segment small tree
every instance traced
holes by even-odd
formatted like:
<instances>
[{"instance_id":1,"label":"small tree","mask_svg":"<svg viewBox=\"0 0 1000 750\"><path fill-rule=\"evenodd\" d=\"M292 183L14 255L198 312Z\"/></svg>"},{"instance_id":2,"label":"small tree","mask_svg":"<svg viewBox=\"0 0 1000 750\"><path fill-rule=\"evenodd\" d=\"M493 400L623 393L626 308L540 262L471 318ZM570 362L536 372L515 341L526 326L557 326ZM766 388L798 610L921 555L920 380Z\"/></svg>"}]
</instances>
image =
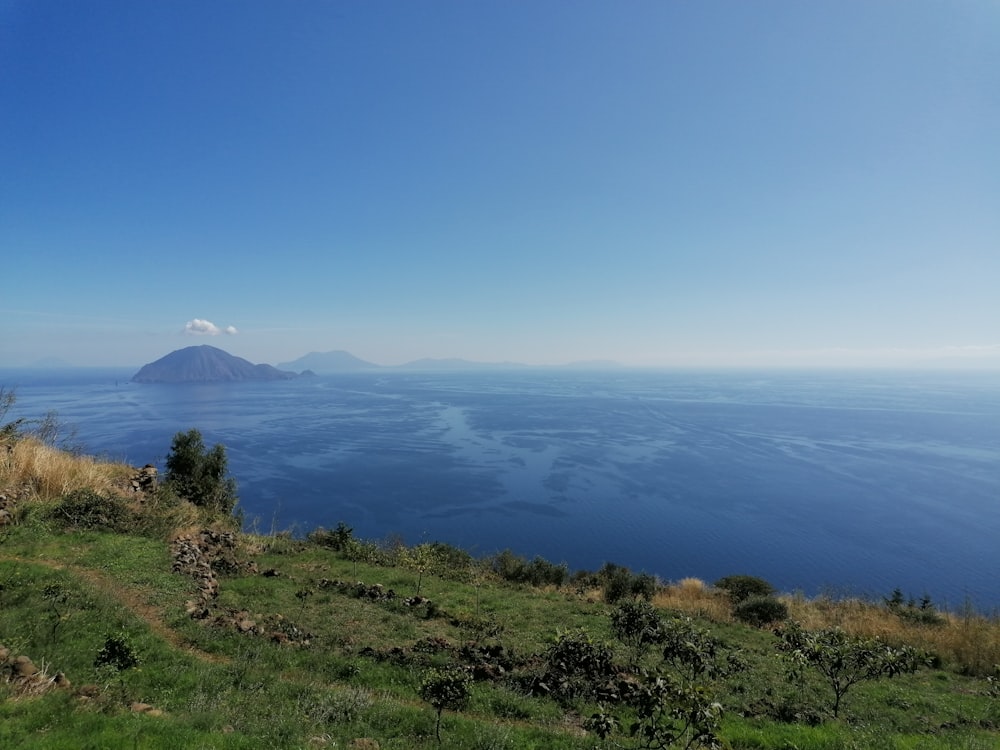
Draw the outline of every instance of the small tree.
<instances>
[{"instance_id":1,"label":"small tree","mask_svg":"<svg viewBox=\"0 0 1000 750\"><path fill-rule=\"evenodd\" d=\"M662 618L652 605L645 601L626 601L614 609L610 614L612 634L624 644L628 650L630 666L634 669L638 667L643 657L651 645L661 642L664 635Z\"/></svg>"},{"instance_id":2,"label":"small tree","mask_svg":"<svg viewBox=\"0 0 1000 750\"><path fill-rule=\"evenodd\" d=\"M466 706L471 695L470 680L468 673L459 667L451 666L436 669L429 673L422 682L419 689L420 697L436 710L436 721L435 734L439 745L441 741L440 731L443 709L460 710Z\"/></svg>"},{"instance_id":3,"label":"small tree","mask_svg":"<svg viewBox=\"0 0 1000 750\"><path fill-rule=\"evenodd\" d=\"M852 636L837 628L814 631L804 631L795 622L780 633L781 641L778 648L791 655L792 674L800 678L805 667L811 667L819 673L833 691L834 697L832 711L834 718L838 717L843 698L852 686L860 682L895 676L902 673L915 671L920 664L919 654L914 648L907 646L894 647L876 638L864 638Z\"/></svg>"},{"instance_id":4,"label":"small tree","mask_svg":"<svg viewBox=\"0 0 1000 750\"><path fill-rule=\"evenodd\" d=\"M222 444L217 444L210 449L206 449L200 432L196 428L185 432L175 434L166 462L165 483L180 496L201 507L209 508L227 514L232 512L237 501L235 480L228 475L226 451Z\"/></svg>"},{"instance_id":5,"label":"small tree","mask_svg":"<svg viewBox=\"0 0 1000 750\"><path fill-rule=\"evenodd\" d=\"M415 595L419 596L424 575L435 568L439 561L437 549L430 543L422 543L414 547L402 549L401 558L402 564L407 568L416 572L418 576Z\"/></svg>"}]
</instances>

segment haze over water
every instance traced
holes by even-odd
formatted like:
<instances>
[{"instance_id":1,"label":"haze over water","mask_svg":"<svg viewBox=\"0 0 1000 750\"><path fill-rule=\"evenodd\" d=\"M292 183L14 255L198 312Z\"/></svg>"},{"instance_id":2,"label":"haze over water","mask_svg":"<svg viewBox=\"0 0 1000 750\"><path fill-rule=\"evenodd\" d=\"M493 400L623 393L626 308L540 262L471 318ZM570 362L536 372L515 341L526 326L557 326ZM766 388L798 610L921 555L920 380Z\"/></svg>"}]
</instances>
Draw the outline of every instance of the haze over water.
<instances>
[{"instance_id":1,"label":"haze over water","mask_svg":"<svg viewBox=\"0 0 1000 750\"><path fill-rule=\"evenodd\" d=\"M784 591L881 596L896 588L957 609L967 598L981 610L1000 608L1000 382L995 374L806 372L696 373L691 372L534 370L484 373L380 373L326 376L285 382L171 386L129 384L130 371L73 371L58 373L3 372L3 383L16 387L18 412L34 417L54 408L87 450L138 464L162 462L175 432L197 427L209 443L225 443L245 516L263 530L291 528L300 533L343 520L368 539L399 533L409 542L444 540L483 555L506 548L591 570L610 560L672 580L694 575L710 581L737 572L763 576Z\"/></svg>"}]
</instances>

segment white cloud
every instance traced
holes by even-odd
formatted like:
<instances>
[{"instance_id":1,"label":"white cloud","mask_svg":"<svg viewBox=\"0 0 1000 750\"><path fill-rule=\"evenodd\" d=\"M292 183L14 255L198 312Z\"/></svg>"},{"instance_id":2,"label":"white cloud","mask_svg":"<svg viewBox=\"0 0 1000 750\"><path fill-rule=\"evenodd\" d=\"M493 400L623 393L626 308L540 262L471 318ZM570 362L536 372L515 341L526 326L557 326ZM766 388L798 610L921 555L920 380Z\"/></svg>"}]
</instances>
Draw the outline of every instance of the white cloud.
<instances>
[{"instance_id":1,"label":"white cloud","mask_svg":"<svg viewBox=\"0 0 1000 750\"><path fill-rule=\"evenodd\" d=\"M233 326L228 326L223 330L210 321L196 318L186 322L183 333L187 335L203 335L216 336L224 333L228 335L234 335L238 333L237 329Z\"/></svg>"}]
</instances>

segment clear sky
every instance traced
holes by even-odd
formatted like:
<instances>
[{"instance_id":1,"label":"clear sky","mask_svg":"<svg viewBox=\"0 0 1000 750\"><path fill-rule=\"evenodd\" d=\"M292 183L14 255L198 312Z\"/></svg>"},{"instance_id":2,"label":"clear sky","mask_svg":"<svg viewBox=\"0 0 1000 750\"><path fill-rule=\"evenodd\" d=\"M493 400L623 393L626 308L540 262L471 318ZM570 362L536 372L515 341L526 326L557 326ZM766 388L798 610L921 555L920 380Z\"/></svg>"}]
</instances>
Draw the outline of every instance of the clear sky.
<instances>
[{"instance_id":1,"label":"clear sky","mask_svg":"<svg viewBox=\"0 0 1000 750\"><path fill-rule=\"evenodd\" d=\"M548 364L596 358L656 366L832 365L1000 367L1000 4L994 0L758 0L350 2L0 0L0 367L56 356L77 365L138 365L190 344L210 343L256 362L280 363L313 351L343 350L390 365L425 356Z\"/></svg>"}]
</instances>

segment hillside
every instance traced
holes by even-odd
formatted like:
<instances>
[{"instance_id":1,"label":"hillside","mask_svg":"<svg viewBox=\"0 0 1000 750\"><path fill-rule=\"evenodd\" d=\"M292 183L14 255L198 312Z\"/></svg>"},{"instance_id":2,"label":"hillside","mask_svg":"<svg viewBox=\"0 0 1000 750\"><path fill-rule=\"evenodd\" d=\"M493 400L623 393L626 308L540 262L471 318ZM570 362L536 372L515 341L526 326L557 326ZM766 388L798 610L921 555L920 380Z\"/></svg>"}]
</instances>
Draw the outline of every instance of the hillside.
<instances>
[{"instance_id":1,"label":"hillside","mask_svg":"<svg viewBox=\"0 0 1000 750\"><path fill-rule=\"evenodd\" d=\"M210 345L202 345L176 350L153 362L145 365L133 376L132 381L138 383L199 383L216 382L284 380L297 377L296 373L283 371L266 364L255 364Z\"/></svg>"},{"instance_id":2,"label":"hillside","mask_svg":"<svg viewBox=\"0 0 1000 750\"><path fill-rule=\"evenodd\" d=\"M698 721L722 747L830 750L845 748L995 748L1000 746L1000 695L993 666L1000 661L1000 623L994 618L936 613L930 603L809 600L783 594L776 598L807 633L835 626L883 654L916 648L922 658L890 679L865 679L850 687L835 717L831 683L808 665L789 683L788 621L757 627L742 622L734 585L710 586L696 580L663 583L616 566L588 573L505 553L480 560L444 543L358 540L347 525L306 535L244 533L232 522L174 495L152 471L66 454L29 437L4 437L0 451L0 657L0 746L26 748L134 747L155 748L601 748L642 746L627 730L634 719L662 741L667 727L683 730L689 710L700 706ZM655 722L643 721L643 705L656 706Z\"/></svg>"}]
</instances>

